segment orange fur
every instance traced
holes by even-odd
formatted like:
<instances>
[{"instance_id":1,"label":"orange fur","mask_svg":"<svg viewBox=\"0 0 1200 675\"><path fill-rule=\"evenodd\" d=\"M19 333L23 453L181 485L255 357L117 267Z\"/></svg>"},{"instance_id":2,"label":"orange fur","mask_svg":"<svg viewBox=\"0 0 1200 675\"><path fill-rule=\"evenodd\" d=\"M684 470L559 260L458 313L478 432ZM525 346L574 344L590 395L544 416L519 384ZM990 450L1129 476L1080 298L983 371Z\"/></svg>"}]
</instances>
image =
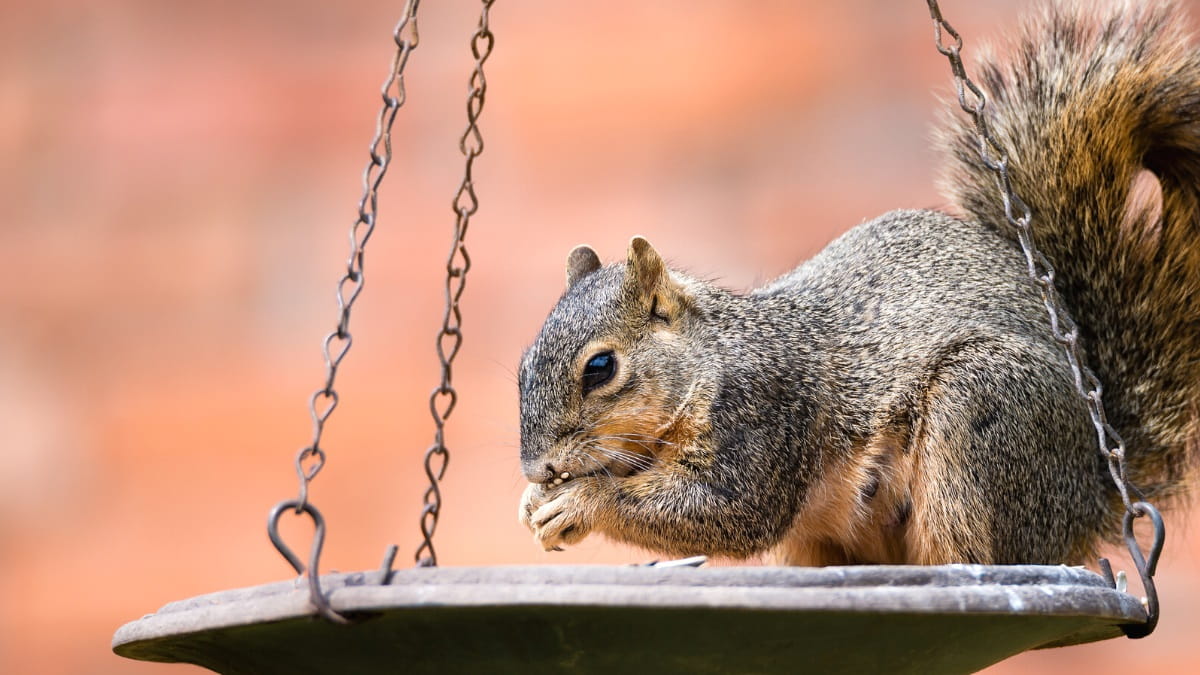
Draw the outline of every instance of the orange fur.
<instances>
[{"instance_id":1,"label":"orange fur","mask_svg":"<svg viewBox=\"0 0 1200 675\"><path fill-rule=\"evenodd\" d=\"M776 549L775 554L780 564L811 565L870 563L910 563L909 537L916 458L910 451L907 431L897 425L881 432L855 450L846 459L837 460L820 472L821 479L810 488L792 529ZM873 495L866 494L872 484L876 485Z\"/></svg>"}]
</instances>

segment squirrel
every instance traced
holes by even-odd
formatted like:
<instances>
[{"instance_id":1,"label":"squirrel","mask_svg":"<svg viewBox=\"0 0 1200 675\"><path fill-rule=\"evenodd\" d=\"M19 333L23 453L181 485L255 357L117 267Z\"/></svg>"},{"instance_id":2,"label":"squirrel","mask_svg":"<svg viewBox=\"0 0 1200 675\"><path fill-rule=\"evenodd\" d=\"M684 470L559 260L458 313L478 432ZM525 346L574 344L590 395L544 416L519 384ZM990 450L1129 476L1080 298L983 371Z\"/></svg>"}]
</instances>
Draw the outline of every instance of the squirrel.
<instances>
[{"instance_id":1,"label":"squirrel","mask_svg":"<svg viewBox=\"0 0 1200 675\"><path fill-rule=\"evenodd\" d=\"M970 120L951 114L937 134L946 159L941 186L953 204L943 210L900 210L855 226L796 269L756 289L736 293L669 267L645 238L633 237L625 262L603 265L592 248L577 246L566 259L566 287L519 366L521 468L529 483L518 516L547 551L575 544L592 532L663 554L741 559L764 554L785 565L1093 562L1104 541L1118 541L1124 508L1061 346L1052 338L1045 307L1005 214L995 178L979 161L977 134ZM1200 451L1200 50L1187 44L1174 2L1078 2L1055 2L1025 22L1007 60L987 56L979 71L990 129L1009 154L1013 191L1030 206L1036 243L1056 269L1055 284L1079 328L1080 350L1103 384L1107 418L1126 440L1128 479L1148 501L1170 500L1184 493Z\"/></svg>"}]
</instances>

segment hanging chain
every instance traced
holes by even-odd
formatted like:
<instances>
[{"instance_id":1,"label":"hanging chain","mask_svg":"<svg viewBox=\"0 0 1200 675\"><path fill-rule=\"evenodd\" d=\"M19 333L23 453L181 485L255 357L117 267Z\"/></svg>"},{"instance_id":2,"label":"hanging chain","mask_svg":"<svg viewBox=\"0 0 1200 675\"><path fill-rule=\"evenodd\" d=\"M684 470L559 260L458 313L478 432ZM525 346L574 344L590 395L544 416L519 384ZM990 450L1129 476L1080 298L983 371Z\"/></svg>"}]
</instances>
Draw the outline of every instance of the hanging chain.
<instances>
[{"instance_id":1,"label":"hanging chain","mask_svg":"<svg viewBox=\"0 0 1200 675\"><path fill-rule=\"evenodd\" d=\"M397 112L406 100L404 70L410 54L418 45L417 11L420 0L407 0L401 17L392 33L397 48L389 74L381 89L383 103L378 116L375 133L369 149L370 159L363 172L363 192L358 204L357 219L349 230L350 252L345 271L336 288L338 315L336 328L324 338L322 346L326 373L324 384L309 398L309 410L313 424L311 443L297 453L294 462L299 481L299 493L296 499L284 501L274 507L268 520L268 534L273 544L299 574L305 573L305 567L280 538L277 526L283 512L290 509L297 515L306 512L314 522L315 530L307 570L311 601L322 616L343 624L347 620L332 609L320 589L318 565L325 532L324 521L320 513L309 500L309 485L326 463L326 453L320 444L327 420L337 406L339 398L334 386L337 373L352 344L349 322L351 310L364 285L364 248L376 225L378 188L392 160L391 131Z\"/></svg>"},{"instance_id":2,"label":"hanging chain","mask_svg":"<svg viewBox=\"0 0 1200 675\"><path fill-rule=\"evenodd\" d=\"M1102 384L1092 370L1083 363L1078 344L1078 328L1064 306L1054 284L1054 268L1033 242L1030 209L1013 191L1009 171L1009 159L1006 152L991 132L984 114L986 96L967 75L961 58L962 38L942 16L937 0L927 0L934 26L936 47L950 62L958 103L971 118L975 127L981 160L996 176L1007 222L1016 230L1024 254L1029 277L1039 286L1054 338L1064 349L1077 391L1086 402L1089 414L1096 431L1099 450L1107 462L1112 478L1124 504L1123 536L1146 591L1147 623L1121 627L1130 638L1140 638L1152 633L1158 621L1159 607L1153 577L1165 536L1165 531L1161 516L1155 507L1144 501L1131 502L1130 493L1139 491L1127 481L1124 441L1107 420L1102 399ZM1144 557L1133 532L1134 519L1149 515L1155 530L1148 560ZM1111 585L1115 585L1108 560L1101 559L1100 564ZM948 46L943 43L943 34L949 35L953 42Z\"/></svg>"},{"instance_id":3,"label":"hanging chain","mask_svg":"<svg viewBox=\"0 0 1200 675\"><path fill-rule=\"evenodd\" d=\"M491 54L495 40L488 23L489 11L494 0L481 0L481 11L477 29L469 43L476 64L469 80L469 91L466 103L467 127L459 141L459 148L465 158L464 175L452 203L455 216L453 239L446 265L445 310L441 329L436 340L436 348L441 366L441 382L432 392L429 401L430 410L435 426L434 442L425 452L424 467L429 482L419 523L423 539L414 556L418 566L437 566L437 559L432 539L436 530L442 502L439 481L443 478L449 459L444 433L445 420L452 414L457 402L457 393L452 384L452 364L463 343L460 302L471 261L464 243L471 217L478 209L478 200L474 190L473 164L484 148L483 138L477 123L484 105L487 86L484 71L484 63Z\"/></svg>"}]
</instances>

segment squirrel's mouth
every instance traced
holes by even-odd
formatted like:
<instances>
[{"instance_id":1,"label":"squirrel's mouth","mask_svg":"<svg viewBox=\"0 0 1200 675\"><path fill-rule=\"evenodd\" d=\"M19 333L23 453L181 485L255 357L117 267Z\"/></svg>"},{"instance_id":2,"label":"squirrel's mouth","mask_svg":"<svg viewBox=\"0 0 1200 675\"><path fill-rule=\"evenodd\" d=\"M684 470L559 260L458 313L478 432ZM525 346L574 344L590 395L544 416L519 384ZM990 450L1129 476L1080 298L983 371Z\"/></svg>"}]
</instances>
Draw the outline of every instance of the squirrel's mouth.
<instances>
[{"instance_id":1,"label":"squirrel's mouth","mask_svg":"<svg viewBox=\"0 0 1200 675\"><path fill-rule=\"evenodd\" d=\"M620 467L609 465L583 472L563 472L549 482L555 485L560 485L566 482L582 478L592 477L618 479L631 477L640 473L649 468L649 464L630 467L624 466ZM651 465L654 460L650 460Z\"/></svg>"},{"instance_id":2,"label":"squirrel's mouth","mask_svg":"<svg viewBox=\"0 0 1200 675\"><path fill-rule=\"evenodd\" d=\"M561 444L551 450L539 464L535 478L526 466L526 474L531 481L549 485L559 485L572 480L589 477L612 480L628 478L644 472L656 465L664 448L674 444L654 435L626 430L619 432L609 429L593 429L586 431L577 431L560 440Z\"/></svg>"},{"instance_id":3,"label":"squirrel's mouth","mask_svg":"<svg viewBox=\"0 0 1200 675\"><path fill-rule=\"evenodd\" d=\"M556 485L572 480L585 477L612 478L617 479L630 477L646 471L656 463L656 457L650 450L648 443L639 443L634 450L623 444L598 443L592 442L581 449L576 471L563 471L549 481Z\"/></svg>"}]
</instances>

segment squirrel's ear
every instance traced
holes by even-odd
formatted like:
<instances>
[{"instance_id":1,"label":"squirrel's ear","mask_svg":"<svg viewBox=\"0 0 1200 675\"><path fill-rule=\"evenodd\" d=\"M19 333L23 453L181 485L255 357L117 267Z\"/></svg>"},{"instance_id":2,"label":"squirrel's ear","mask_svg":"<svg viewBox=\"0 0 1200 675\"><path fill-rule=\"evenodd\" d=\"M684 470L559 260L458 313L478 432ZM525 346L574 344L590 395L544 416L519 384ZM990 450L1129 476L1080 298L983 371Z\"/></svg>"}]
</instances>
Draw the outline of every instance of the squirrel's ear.
<instances>
[{"instance_id":1,"label":"squirrel's ear","mask_svg":"<svg viewBox=\"0 0 1200 675\"><path fill-rule=\"evenodd\" d=\"M644 307L654 319L667 320L674 318L687 303L687 293L680 285L671 279L666 263L645 238L636 235L631 241L628 254L625 283L644 303Z\"/></svg>"},{"instance_id":2,"label":"squirrel's ear","mask_svg":"<svg viewBox=\"0 0 1200 675\"><path fill-rule=\"evenodd\" d=\"M627 262L629 280L645 291L651 292L661 284L667 276L666 266L661 257L646 239L640 236L634 236L630 243Z\"/></svg>"},{"instance_id":3,"label":"squirrel's ear","mask_svg":"<svg viewBox=\"0 0 1200 675\"><path fill-rule=\"evenodd\" d=\"M569 253L566 264L566 281L568 289L582 278L595 271L601 267L601 261L593 249L585 245L578 245Z\"/></svg>"}]
</instances>

